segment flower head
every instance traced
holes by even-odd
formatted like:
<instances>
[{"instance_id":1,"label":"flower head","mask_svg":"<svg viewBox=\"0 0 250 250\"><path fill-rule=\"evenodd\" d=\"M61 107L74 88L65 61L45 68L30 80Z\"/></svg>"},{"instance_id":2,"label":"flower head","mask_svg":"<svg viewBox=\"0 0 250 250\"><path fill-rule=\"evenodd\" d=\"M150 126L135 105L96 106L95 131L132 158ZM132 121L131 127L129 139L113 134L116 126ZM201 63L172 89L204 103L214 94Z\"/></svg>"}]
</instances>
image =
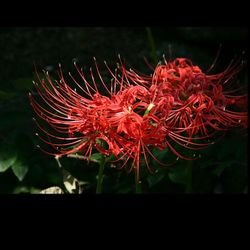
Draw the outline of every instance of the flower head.
<instances>
[{"instance_id":1,"label":"flower head","mask_svg":"<svg viewBox=\"0 0 250 250\"><path fill-rule=\"evenodd\" d=\"M120 75L112 71L105 62L106 67L112 78L109 84L105 83L101 75L95 59L95 66L99 81L108 95L100 93L96 77L90 68L90 74L91 82L87 81L83 71L78 68L75 63L75 67L82 80L82 84L69 74L73 84L77 87L78 91L71 84L66 82L60 65L58 75L60 81L52 81L51 77L45 71L45 79L41 79L37 73L39 83L34 83L38 96L30 94L31 105L38 116L48 124L50 129L45 128L40 122L36 122L43 135L38 135L42 141L51 146L54 151L46 150L47 153L58 156L79 152L89 158L94 150L108 156L113 155L119 160L123 160L122 167L128 166L129 171L136 170L137 178L139 178L142 159L150 172L149 156L158 161L151 152L152 148L164 149L169 148L176 156L186 159L191 159L176 150L174 145L177 144L189 149L199 149L209 145L208 139L212 138L216 131L222 131L241 126L247 127L247 110L241 109L246 105L247 97L236 93L227 87L232 79L240 69L238 64L231 65L222 73L211 75L205 74L198 66L194 66L191 60L183 58L178 58L172 61L157 66L151 76L141 75L132 70L127 70L121 60L119 65Z\"/></svg>"},{"instance_id":2,"label":"flower head","mask_svg":"<svg viewBox=\"0 0 250 250\"><path fill-rule=\"evenodd\" d=\"M147 77L141 77L137 74L124 70L128 78L136 84L141 84L149 89L154 95L154 102L160 106L164 103L169 106L161 116L165 116L166 126L170 128L178 134L185 132L186 136L191 139L200 134L202 138L211 137L214 132L231 129L237 127L247 127L247 96L240 94L239 90L234 88L232 83L236 82L234 78L240 70L242 66L240 60L230 64L222 73L208 75L203 72L198 66L194 66L191 60L184 58L178 58L174 60L161 65L157 65L153 73L151 78Z\"/></svg>"}]
</instances>

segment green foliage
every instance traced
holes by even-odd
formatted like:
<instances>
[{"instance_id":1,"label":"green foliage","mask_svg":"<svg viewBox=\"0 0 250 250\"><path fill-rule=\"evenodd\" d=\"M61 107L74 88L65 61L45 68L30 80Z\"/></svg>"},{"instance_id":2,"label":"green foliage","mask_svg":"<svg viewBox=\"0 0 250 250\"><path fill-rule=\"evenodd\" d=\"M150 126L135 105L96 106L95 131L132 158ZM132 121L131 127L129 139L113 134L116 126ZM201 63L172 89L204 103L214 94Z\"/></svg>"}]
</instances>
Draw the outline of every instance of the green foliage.
<instances>
[{"instance_id":1,"label":"green foliage","mask_svg":"<svg viewBox=\"0 0 250 250\"><path fill-rule=\"evenodd\" d=\"M0 172L4 172L14 164L16 160L17 156L16 152L14 152L10 149L5 147L2 146L4 145L0 145Z\"/></svg>"},{"instance_id":2,"label":"green foliage","mask_svg":"<svg viewBox=\"0 0 250 250\"><path fill-rule=\"evenodd\" d=\"M103 161L105 157L104 156L103 154L99 153L93 153L90 158L90 161L95 162L99 164Z\"/></svg>"},{"instance_id":3,"label":"green foliage","mask_svg":"<svg viewBox=\"0 0 250 250\"><path fill-rule=\"evenodd\" d=\"M160 182L162 181L165 176L165 172L164 172L160 170L158 171L157 172L153 174L148 176L147 179L147 180L149 187L150 188L154 186Z\"/></svg>"},{"instance_id":4,"label":"green foliage","mask_svg":"<svg viewBox=\"0 0 250 250\"><path fill-rule=\"evenodd\" d=\"M4 172L10 168L11 168L16 177L21 181L22 181L28 171L29 166L28 166L27 162L27 158L29 155L30 149L27 138L23 138L26 139L26 143L22 144L25 146L20 149L14 143L12 144L2 143L0 146L0 153L1 151L0 160L0 172ZM14 139L17 139L15 141L17 144L20 139L20 135L19 135Z\"/></svg>"},{"instance_id":5,"label":"green foliage","mask_svg":"<svg viewBox=\"0 0 250 250\"><path fill-rule=\"evenodd\" d=\"M189 163L184 162L186 163L180 164L179 163L176 167L171 169L169 173L169 177L172 182L181 184L185 184L187 180L187 169L186 165Z\"/></svg>"},{"instance_id":6,"label":"green foliage","mask_svg":"<svg viewBox=\"0 0 250 250\"><path fill-rule=\"evenodd\" d=\"M27 174L28 170L28 166L25 164L23 164L23 162L19 160L17 160L13 163L12 168L12 169L14 173L19 180L20 181L22 181L26 174Z\"/></svg>"}]
</instances>

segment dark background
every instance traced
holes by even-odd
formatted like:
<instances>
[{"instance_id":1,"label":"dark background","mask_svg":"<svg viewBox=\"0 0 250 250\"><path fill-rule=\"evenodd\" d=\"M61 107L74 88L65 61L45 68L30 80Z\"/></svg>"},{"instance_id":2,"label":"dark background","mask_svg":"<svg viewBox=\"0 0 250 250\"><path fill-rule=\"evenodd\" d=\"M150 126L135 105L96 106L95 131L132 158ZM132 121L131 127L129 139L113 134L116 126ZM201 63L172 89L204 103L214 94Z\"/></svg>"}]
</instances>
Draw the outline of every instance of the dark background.
<instances>
[{"instance_id":1,"label":"dark background","mask_svg":"<svg viewBox=\"0 0 250 250\"><path fill-rule=\"evenodd\" d=\"M52 186L59 186L63 188L62 176L58 169L56 162L52 157L45 155L39 151L35 147L39 142L35 136L36 128L32 122L33 112L30 107L27 94L33 90L32 80L36 80L34 73L34 62L39 70L46 69L53 75L60 61L65 73L73 70L73 61L86 68L93 66L93 56L95 56L100 65L101 72L105 75L105 67L101 64L105 59L111 67L116 64L118 54L125 58L127 63L139 70L147 72L148 68L145 63L143 57L147 58L149 62L155 65L146 27L47 27L43 28L19 27L0 28L0 49L1 53L0 66L0 187L0 193L37 193L42 189ZM219 72L225 69L233 58L245 52L245 59L248 54L248 29L244 27L151 27L158 60L162 60L162 54L165 54L166 58L185 57L191 58L194 64L199 65L204 71L209 68L215 58L221 43L222 47L214 72ZM220 142L201 152L201 158L193 163L192 170L192 193L247 193L247 137L246 132L238 131L230 131ZM174 170L161 169L157 174L144 178L143 185L144 192L182 193L187 192L187 181L191 179L187 171L186 162L180 161ZM71 159L62 159L64 167L68 170L77 178L86 182L85 192L93 193L95 189L96 176L98 169L96 165L88 165L84 162ZM104 192L117 193L134 193L133 177L123 172L118 173L113 170L107 169L104 181ZM248 83L246 66L238 77L243 85Z\"/></svg>"}]
</instances>

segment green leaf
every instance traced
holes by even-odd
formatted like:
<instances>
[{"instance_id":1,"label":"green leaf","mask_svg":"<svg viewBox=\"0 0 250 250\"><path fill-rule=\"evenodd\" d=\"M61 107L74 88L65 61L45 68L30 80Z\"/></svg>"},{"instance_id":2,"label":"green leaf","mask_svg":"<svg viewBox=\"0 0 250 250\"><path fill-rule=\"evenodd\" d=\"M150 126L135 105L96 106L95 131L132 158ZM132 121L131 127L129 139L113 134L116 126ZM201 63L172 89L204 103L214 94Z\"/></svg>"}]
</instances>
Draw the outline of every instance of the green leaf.
<instances>
[{"instance_id":1,"label":"green leaf","mask_svg":"<svg viewBox=\"0 0 250 250\"><path fill-rule=\"evenodd\" d=\"M16 152L15 162L14 160L11 165L12 169L13 172L20 182L21 181L22 181L27 173L30 165L30 160L33 156L32 151L33 153L33 144L29 136L21 132L22 133L17 133L13 134L13 141L9 140L10 144L11 143L8 147L9 147L9 152Z\"/></svg>"},{"instance_id":2,"label":"green leaf","mask_svg":"<svg viewBox=\"0 0 250 250\"><path fill-rule=\"evenodd\" d=\"M175 183L184 184L186 184L187 178L187 166L186 168L183 164L179 164L181 165L178 165L174 168L170 170L169 175L170 180Z\"/></svg>"},{"instance_id":3,"label":"green leaf","mask_svg":"<svg viewBox=\"0 0 250 250\"><path fill-rule=\"evenodd\" d=\"M9 150L4 151L1 147L0 149L0 172L5 172L8 168L12 166L16 160L17 157L16 152L10 151L11 150L7 151Z\"/></svg>"},{"instance_id":4,"label":"green leaf","mask_svg":"<svg viewBox=\"0 0 250 250\"><path fill-rule=\"evenodd\" d=\"M165 162L164 158L165 159L169 150L170 149L166 148L163 150L157 149L159 148L154 148L152 151L152 153L156 159L160 162L164 163ZM152 158L152 163L150 163L154 166L158 166L159 164L158 162L153 159Z\"/></svg>"},{"instance_id":5,"label":"green leaf","mask_svg":"<svg viewBox=\"0 0 250 250\"><path fill-rule=\"evenodd\" d=\"M22 181L28 170L28 165L26 164L27 160L27 158L31 156L30 149L29 147L29 152L27 146L29 139L26 135L23 139L22 137L21 144L17 139L21 136L17 135L16 135L14 140L16 143L7 144L7 143L2 142L0 146L0 172L4 172L5 171L9 168L11 167L13 172L19 180L20 181ZM24 151L28 152L30 154L25 154ZM22 145L22 147L18 147L17 145ZM11 142L11 140L8 141Z\"/></svg>"},{"instance_id":6,"label":"green leaf","mask_svg":"<svg viewBox=\"0 0 250 250\"><path fill-rule=\"evenodd\" d=\"M27 173L28 171L28 166L18 159L12 164L12 169L14 173L19 180L20 181L22 181Z\"/></svg>"},{"instance_id":7,"label":"green leaf","mask_svg":"<svg viewBox=\"0 0 250 250\"><path fill-rule=\"evenodd\" d=\"M100 164L104 159L105 157L103 154L99 153L95 153L91 155L90 160L90 161L95 162Z\"/></svg>"},{"instance_id":8,"label":"green leaf","mask_svg":"<svg viewBox=\"0 0 250 250\"><path fill-rule=\"evenodd\" d=\"M221 175L221 180L224 192L227 193L243 193L245 189L248 182L248 164L242 164L234 163L236 164L231 164L231 166L224 169L223 173Z\"/></svg>"},{"instance_id":9,"label":"green leaf","mask_svg":"<svg viewBox=\"0 0 250 250\"><path fill-rule=\"evenodd\" d=\"M40 193L40 189L34 187L22 186L18 186L13 190L13 194L27 193L34 194L38 194Z\"/></svg>"},{"instance_id":10,"label":"green leaf","mask_svg":"<svg viewBox=\"0 0 250 250\"><path fill-rule=\"evenodd\" d=\"M226 168L231 166L231 162L223 162L217 166L213 171L214 174L219 177Z\"/></svg>"},{"instance_id":11,"label":"green leaf","mask_svg":"<svg viewBox=\"0 0 250 250\"><path fill-rule=\"evenodd\" d=\"M147 179L147 180L149 187L150 188L154 186L162 180L165 176L165 174L161 171L157 171L159 172L153 173L153 174L148 176Z\"/></svg>"}]
</instances>

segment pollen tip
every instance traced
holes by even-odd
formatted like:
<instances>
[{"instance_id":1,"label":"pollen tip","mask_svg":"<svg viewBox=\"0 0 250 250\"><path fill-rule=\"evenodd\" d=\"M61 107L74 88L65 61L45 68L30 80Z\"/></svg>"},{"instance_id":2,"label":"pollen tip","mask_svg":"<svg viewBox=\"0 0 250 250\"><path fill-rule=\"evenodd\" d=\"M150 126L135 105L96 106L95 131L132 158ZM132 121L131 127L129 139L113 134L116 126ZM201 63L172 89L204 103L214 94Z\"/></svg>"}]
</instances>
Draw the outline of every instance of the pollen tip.
<instances>
[{"instance_id":1,"label":"pollen tip","mask_svg":"<svg viewBox=\"0 0 250 250\"><path fill-rule=\"evenodd\" d=\"M39 136L39 134L37 133L34 134L37 136Z\"/></svg>"},{"instance_id":2,"label":"pollen tip","mask_svg":"<svg viewBox=\"0 0 250 250\"><path fill-rule=\"evenodd\" d=\"M105 59L104 62L105 66L107 63Z\"/></svg>"},{"instance_id":3,"label":"pollen tip","mask_svg":"<svg viewBox=\"0 0 250 250\"><path fill-rule=\"evenodd\" d=\"M40 145L36 145L37 148L40 148Z\"/></svg>"},{"instance_id":4,"label":"pollen tip","mask_svg":"<svg viewBox=\"0 0 250 250\"><path fill-rule=\"evenodd\" d=\"M32 120L35 121L37 120L33 117Z\"/></svg>"},{"instance_id":5,"label":"pollen tip","mask_svg":"<svg viewBox=\"0 0 250 250\"><path fill-rule=\"evenodd\" d=\"M96 61L96 57L94 55L93 57L94 61Z\"/></svg>"},{"instance_id":6,"label":"pollen tip","mask_svg":"<svg viewBox=\"0 0 250 250\"><path fill-rule=\"evenodd\" d=\"M61 63L58 63L59 68L61 68Z\"/></svg>"}]
</instances>

